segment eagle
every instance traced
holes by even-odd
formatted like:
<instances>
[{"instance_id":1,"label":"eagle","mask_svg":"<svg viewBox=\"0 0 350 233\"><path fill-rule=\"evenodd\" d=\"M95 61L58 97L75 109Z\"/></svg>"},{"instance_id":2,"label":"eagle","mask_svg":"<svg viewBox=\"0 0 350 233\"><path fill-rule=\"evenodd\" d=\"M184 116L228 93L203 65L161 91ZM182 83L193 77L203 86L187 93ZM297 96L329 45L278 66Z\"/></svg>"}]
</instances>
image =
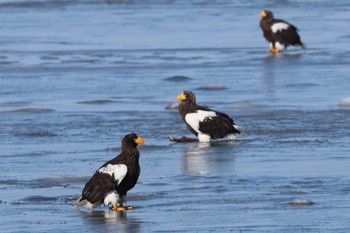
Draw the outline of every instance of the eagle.
<instances>
[{"instance_id":1,"label":"eagle","mask_svg":"<svg viewBox=\"0 0 350 233\"><path fill-rule=\"evenodd\" d=\"M261 18L260 22L260 26L263 32L263 35L269 43L270 49L268 52L274 54L278 54L289 46L300 46L305 49L304 43L302 42L298 33L298 29L293 25L283 20L279 19L274 19L273 13L269 10L263 10L259 15Z\"/></svg>"},{"instance_id":2,"label":"eagle","mask_svg":"<svg viewBox=\"0 0 350 233\"><path fill-rule=\"evenodd\" d=\"M230 139L234 139L236 134L240 134L244 132L243 129L235 124L233 119L228 116L227 114L213 110L207 107L198 105L196 103L196 98L194 93L190 91L184 91L178 95L176 99L181 101L179 105L179 112L187 126L190 131L197 136L200 142L210 142L211 139L218 139L226 137Z\"/></svg>"},{"instance_id":3,"label":"eagle","mask_svg":"<svg viewBox=\"0 0 350 233\"><path fill-rule=\"evenodd\" d=\"M84 205L88 208L94 208L103 204L106 206L112 205L111 209L119 211L130 210L134 207L131 206L125 207L126 196L128 191L132 189L136 184L140 174L140 169L139 160L140 154L137 148L137 144L144 144L144 139L133 133L126 135L122 140L121 147L121 153L101 166L86 184L79 199L75 203L78 208Z\"/></svg>"}]
</instances>

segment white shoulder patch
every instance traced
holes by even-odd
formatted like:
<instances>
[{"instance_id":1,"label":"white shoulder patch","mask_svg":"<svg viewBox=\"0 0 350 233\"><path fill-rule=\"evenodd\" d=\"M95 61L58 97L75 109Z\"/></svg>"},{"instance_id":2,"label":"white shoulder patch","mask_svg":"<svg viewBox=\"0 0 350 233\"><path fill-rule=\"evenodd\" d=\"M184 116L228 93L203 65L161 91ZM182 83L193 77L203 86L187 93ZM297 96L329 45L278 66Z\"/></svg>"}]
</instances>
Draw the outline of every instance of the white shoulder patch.
<instances>
[{"instance_id":1,"label":"white shoulder patch","mask_svg":"<svg viewBox=\"0 0 350 233\"><path fill-rule=\"evenodd\" d=\"M199 123L204 121L206 118L210 118L209 119L216 116L216 113L213 111L198 110L194 113L192 113L186 114L185 119L188 124L198 133L200 133L199 128Z\"/></svg>"},{"instance_id":2,"label":"white shoulder patch","mask_svg":"<svg viewBox=\"0 0 350 233\"><path fill-rule=\"evenodd\" d=\"M277 23L276 23L271 26L272 32L275 33L278 31L280 31L288 29L289 25L285 23L281 22Z\"/></svg>"},{"instance_id":3,"label":"white shoulder patch","mask_svg":"<svg viewBox=\"0 0 350 233\"><path fill-rule=\"evenodd\" d=\"M118 181L118 186L126 175L127 173L127 166L123 164L116 164L114 165L110 164L105 165L107 166L101 167L98 171L98 172L107 174L113 177L115 181Z\"/></svg>"}]
</instances>

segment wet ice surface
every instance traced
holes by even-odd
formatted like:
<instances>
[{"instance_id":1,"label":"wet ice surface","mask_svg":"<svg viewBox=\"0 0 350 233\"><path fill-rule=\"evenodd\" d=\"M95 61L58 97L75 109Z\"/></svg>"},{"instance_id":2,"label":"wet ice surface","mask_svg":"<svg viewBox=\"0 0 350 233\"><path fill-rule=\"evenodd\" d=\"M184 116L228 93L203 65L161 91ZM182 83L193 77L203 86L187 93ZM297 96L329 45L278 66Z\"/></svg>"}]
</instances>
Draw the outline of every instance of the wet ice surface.
<instances>
[{"instance_id":1,"label":"wet ice surface","mask_svg":"<svg viewBox=\"0 0 350 233\"><path fill-rule=\"evenodd\" d=\"M99 232L120 230L126 232L177 231L305 232L348 232L350 215L349 145L350 137L350 108L344 102L349 96L350 51L348 25L350 5L348 1L339 1L335 4L321 1L270 2L223 1L216 3L201 1L154 2L150 1L117 2L81 1L70 2L44 1L29 2L21 1L1 2L0 111L1 172L0 177L0 232ZM129 132L136 132L146 140L146 146L140 146L142 171L138 184L128 195L128 203L136 209L125 213L112 212L103 206L95 211L77 210L71 205L79 195L85 183L99 166L120 152L120 139ZM190 135L176 110L164 109L176 102L175 96L185 89L193 90L197 95L198 102L234 116L236 123L247 130L248 134L240 137L234 142L222 141L205 144L190 143L174 145L166 140L168 136ZM258 26L258 13L263 9L273 9L277 18L284 18L299 27L302 40L309 46L306 51L293 47L281 56L271 56L263 52L268 49Z\"/></svg>"}]
</instances>

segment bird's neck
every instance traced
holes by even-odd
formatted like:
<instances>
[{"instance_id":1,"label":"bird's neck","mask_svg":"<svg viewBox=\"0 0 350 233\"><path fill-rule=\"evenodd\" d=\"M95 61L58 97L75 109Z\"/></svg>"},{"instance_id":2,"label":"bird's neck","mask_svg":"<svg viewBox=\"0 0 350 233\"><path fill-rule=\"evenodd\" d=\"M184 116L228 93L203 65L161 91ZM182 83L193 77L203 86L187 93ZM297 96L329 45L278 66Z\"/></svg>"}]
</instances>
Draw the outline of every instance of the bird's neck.
<instances>
[{"instance_id":1,"label":"bird's neck","mask_svg":"<svg viewBox=\"0 0 350 233\"><path fill-rule=\"evenodd\" d=\"M267 23L271 23L273 20L273 18L271 17L267 18L266 17L263 21Z\"/></svg>"},{"instance_id":2,"label":"bird's neck","mask_svg":"<svg viewBox=\"0 0 350 233\"><path fill-rule=\"evenodd\" d=\"M183 102L181 103L180 103L179 107L179 111L184 121L185 119L186 114L195 112L196 108L196 105L192 103L186 102L188 103Z\"/></svg>"},{"instance_id":3,"label":"bird's neck","mask_svg":"<svg viewBox=\"0 0 350 233\"><path fill-rule=\"evenodd\" d=\"M139 158L139 150L138 152L137 148L123 147L122 149L123 153L121 154L125 156L123 157L127 157L129 159L136 160L134 159L138 160Z\"/></svg>"},{"instance_id":4,"label":"bird's neck","mask_svg":"<svg viewBox=\"0 0 350 233\"><path fill-rule=\"evenodd\" d=\"M181 102L179 106L179 108L187 109L191 109L195 107L196 105L196 103L192 102Z\"/></svg>"}]
</instances>

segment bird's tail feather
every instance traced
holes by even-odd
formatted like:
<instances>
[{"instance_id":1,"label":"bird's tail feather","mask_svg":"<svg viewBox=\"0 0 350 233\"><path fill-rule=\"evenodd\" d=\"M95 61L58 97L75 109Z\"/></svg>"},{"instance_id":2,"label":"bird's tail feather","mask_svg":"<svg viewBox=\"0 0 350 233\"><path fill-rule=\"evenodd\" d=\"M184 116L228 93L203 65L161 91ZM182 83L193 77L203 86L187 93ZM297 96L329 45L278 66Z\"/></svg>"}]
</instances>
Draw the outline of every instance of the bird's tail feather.
<instances>
[{"instance_id":1,"label":"bird's tail feather","mask_svg":"<svg viewBox=\"0 0 350 233\"><path fill-rule=\"evenodd\" d=\"M241 127L237 125L233 125L234 128L239 131L240 134L246 134L246 130L245 130Z\"/></svg>"},{"instance_id":2,"label":"bird's tail feather","mask_svg":"<svg viewBox=\"0 0 350 233\"><path fill-rule=\"evenodd\" d=\"M74 204L75 205L79 208L80 207L86 204L87 202L87 200L86 199L82 200L81 201L82 197L81 197L75 201Z\"/></svg>"},{"instance_id":3,"label":"bird's tail feather","mask_svg":"<svg viewBox=\"0 0 350 233\"><path fill-rule=\"evenodd\" d=\"M300 42L300 46L304 49L306 49L306 44L305 44L302 42Z\"/></svg>"}]
</instances>

